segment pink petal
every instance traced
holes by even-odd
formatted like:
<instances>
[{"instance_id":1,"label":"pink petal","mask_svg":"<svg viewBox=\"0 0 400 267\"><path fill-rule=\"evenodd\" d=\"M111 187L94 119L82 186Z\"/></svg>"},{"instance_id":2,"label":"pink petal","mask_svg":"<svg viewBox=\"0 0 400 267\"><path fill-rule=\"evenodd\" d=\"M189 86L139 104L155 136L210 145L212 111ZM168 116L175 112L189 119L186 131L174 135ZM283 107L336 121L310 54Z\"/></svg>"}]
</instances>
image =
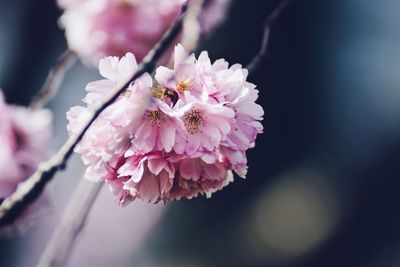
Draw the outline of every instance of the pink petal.
<instances>
[{"instance_id":1,"label":"pink petal","mask_svg":"<svg viewBox=\"0 0 400 267\"><path fill-rule=\"evenodd\" d=\"M158 174L164 169L166 165L166 161L165 160L161 158L156 158L158 159L154 159L148 160L148 162L147 164L150 171L151 172L156 175L160 175Z\"/></svg>"},{"instance_id":2,"label":"pink petal","mask_svg":"<svg viewBox=\"0 0 400 267\"><path fill-rule=\"evenodd\" d=\"M201 170L200 161L197 159L185 159L187 160L183 160L180 166L180 172L181 176L189 180L193 180L195 181L199 180L201 174Z\"/></svg>"},{"instance_id":3,"label":"pink petal","mask_svg":"<svg viewBox=\"0 0 400 267\"><path fill-rule=\"evenodd\" d=\"M141 181L140 184L139 192L140 196L141 199L146 202L155 203L159 200L160 196L160 185L157 177L153 175L145 175Z\"/></svg>"},{"instance_id":4,"label":"pink petal","mask_svg":"<svg viewBox=\"0 0 400 267\"><path fill-rule=\"evenodd\" d=\"M161 142L166 152L170 152L175 142L175 137L176 131L173 125L169 124L163 124L160 128L160 134Z\"/></svg>"}]
</instances>

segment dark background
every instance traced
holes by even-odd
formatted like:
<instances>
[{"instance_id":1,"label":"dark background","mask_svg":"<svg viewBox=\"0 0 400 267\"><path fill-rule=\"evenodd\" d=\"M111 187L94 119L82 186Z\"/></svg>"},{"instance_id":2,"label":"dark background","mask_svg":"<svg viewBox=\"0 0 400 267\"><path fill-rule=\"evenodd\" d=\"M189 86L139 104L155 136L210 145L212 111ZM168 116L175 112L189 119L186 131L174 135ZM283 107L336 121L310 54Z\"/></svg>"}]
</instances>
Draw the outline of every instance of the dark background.
<instances>
[{"instance_id":1,"label":"dark background","mask_svg":"<svg viewBox=\"0 0 400 267\"><path fill-rule=\"evenodd\" d=\"M235 182L209 199L202 198L172 203L148 235L139 252L126 255L130 266L283 266L287 267L332 266L400 266L400 183L399 176L400 134L400 2L393 0L370 1L366 0L293 0L273 27L267 55L259 68L249 76L249 81L257 84L260 91L259 102L265 109L264 132L258 139L256 147L248 152L249 172L245 181L237 177ZM48 70L66 46L63 33L57 26L57 20L61 13L53 1L16 0L12 1L0 0L0 84L9 102L26 105L44 80ZM225 58L230 62L246 65L258 51L262 35L262 21L280 1L254 0L236 0L224 25L202 44L201 48L208 50L212 59ZM64 114L69 105L78 104L84 89L65 86L63 93L49 105L56 113L55 121L56 147L63 142L65 135L65 123ZM0 238L0 266L25 266L17 259L25 256L20 249L24 237ZM89 76L76 76L84 84L96 77L93 70ZM27 266L34 266L39 256L33 255ZM68 97L71 102L61 102L62 97ZM76 178L67 189L72 190Z\"/></svg>"}]
</instances>

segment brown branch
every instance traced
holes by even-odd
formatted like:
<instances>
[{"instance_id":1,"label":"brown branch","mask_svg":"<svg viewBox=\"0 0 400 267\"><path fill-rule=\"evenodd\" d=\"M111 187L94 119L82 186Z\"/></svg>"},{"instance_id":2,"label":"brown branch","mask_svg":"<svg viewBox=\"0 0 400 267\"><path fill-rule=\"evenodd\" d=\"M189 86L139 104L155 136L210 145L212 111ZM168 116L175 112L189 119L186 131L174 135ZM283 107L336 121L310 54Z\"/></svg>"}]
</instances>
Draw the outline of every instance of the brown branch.
<instances>
[{"instance_id":1,"label":"brown branch","mask_svg":"<svg viewBox=\"0 0 400 267\"><path fill-rule=\"evenodd\" d=\"M38 197L44 189L46 185L60 169L64 169L75 148L91 125L102 112L116 100L117 100L120 94L124 92L127 87L138 78L145 73L154 71L157 62L175 39L179 33L182 27L182 22L187 10L187 3L182 7L182 13L173 25L169 29L162 38L148 54L143 61L138 67L137 71L132 76L132 77L110 93L106 100L99 105L93 112L93 114L81 131L78 135L69 138L66 142L52 158L45 162L41 163L35 173L25 181L20 184L15 192L4 200L0 207L0 227L13 222L22 212L22 211Z\"/></svg>"},{"instance_id":2,"label":"brown branch","mask_svg":"<svg viewBox=\"0 0 400 267\"><path fill-rule=\"evenodd\" d=\"M77 60L77 56L70 50L65 50L62 54L58 59L56 63L49 72L45 82L42 87L39 91L34 97L30 105L31 109L36 109L41 108L47 104L54 96L57 92L61 84L66 73L70 68Z\"/></svg>"},{"instance_id":3,"label":"brown branch","mask_svg":"<svg viewBox=\"0 0 400 267\"><path fill-rule=\"evenodd\" d=\"M247 68L249 72L253 72L256 70L263 59L266 53L268 46L271 29L273 23L277 20L284 9L289 3L292 0L282 0L279 4L273 11L266 19L264 22L264 30L263 37L261 45L259 52L255 55L251 61L246 67Z\"/></svg>"}]
</instances>

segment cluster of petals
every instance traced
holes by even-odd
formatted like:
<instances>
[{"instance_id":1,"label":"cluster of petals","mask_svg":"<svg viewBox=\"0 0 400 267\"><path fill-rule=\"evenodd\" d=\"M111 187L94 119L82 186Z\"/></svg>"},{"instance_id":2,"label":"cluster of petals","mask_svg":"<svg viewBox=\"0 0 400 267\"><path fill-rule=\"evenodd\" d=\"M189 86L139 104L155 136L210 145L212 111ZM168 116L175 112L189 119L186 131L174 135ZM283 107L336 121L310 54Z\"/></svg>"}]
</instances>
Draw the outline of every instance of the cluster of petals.
<instances>
[{"instance_id":1,"label":"cluster of petals","mask_svg":"<svg viewBox=\"0 0 400 267\"><path fill-rule=\"evenodd\" d=\"M254 146L257 134L261 133L263 128L260 122L263 116L263 108L255 102L258 97L258 92L255 85L247 82L247 70L237 64L230 66L223 58L211 63L207 52L202 52L198 59L186 52L182 46L176 45L173 68L158 67L154 79L147 72L129 86L121 96L101 114L88 130L76 150L88 166L85 177L94 181L104 181L109 184L112 191L118 198L120 203L124 205L137 198L153 203L184 198L191 198L201 194L208 196L233 181L232 170L242 177L246 177L247 167L246 151ZM89 92L83 101L88 105L72 107L67 114L69 135L73 136L78 134L96 106L114 89L134 73L137 68L136 58L129 52L124 58L108 57L100 61L99 67L100 73L105 79L89 83L85 89Z\"/></svg>"},{"instance_id":2,"label":"cluster of petals","mask_svg":"<svg viewBox=\"0 0 400 267\"><path fill-rule=\"evenodd\" d=\"M93 63L105 56L122 56L127 52L131 52L135 54L136 58L140 61L159 40L168 27L179 16L182 6L187 0L171 0L165 1L153 0L58 0L59 6L65 10L60 21L62 26L65 30L69 48L76 53L87 62ZM206 0L204 9L199 16L200 25L203 33L209 32L224 19L230 0Z\"/></svg>"},{"instance_id":3,"label":"cluster of petals","mask_svg":"<svg viewBox=\"0 0 400 267\"><path fill-rule=\"evenodd\" d=\"M49 110L33 110L23 107L6 104L2 93L0 90L0 199L5 198L15 191L18 184L29 177L36 168L39 163L46 157L46 150L49 146L49 140L51 140L51 129L52 115Z\"/></svg>"}]
</instances>

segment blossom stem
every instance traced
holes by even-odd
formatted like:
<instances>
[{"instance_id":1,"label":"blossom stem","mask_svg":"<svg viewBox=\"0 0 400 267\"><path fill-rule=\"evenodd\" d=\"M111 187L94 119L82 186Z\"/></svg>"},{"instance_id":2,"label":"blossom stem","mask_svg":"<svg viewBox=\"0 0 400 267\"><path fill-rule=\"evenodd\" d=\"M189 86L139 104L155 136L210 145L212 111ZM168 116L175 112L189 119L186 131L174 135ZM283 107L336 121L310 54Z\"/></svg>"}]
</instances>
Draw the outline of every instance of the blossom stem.
<instances>
[{"instance_id":1,"label":"blossom stem","mask_svg":"<svg viewBox=\"0 0 400 267\"><path fill-rule=\"evenodd\" d=\"M102 182L96 183L90 182L83 178L82 177L64 212L60 222L57 226L50 240L47 244L46 248L39 262L38 267L53 267L64 266L70 254L78 236L84 228L87 219L98 195L101 191L103 184Z\"/></svg>"},{"instance_id":2,"label":"blossom stem","mask_svg":"<svg viewBox=\"0 0 400 267\"><path fill-rule=\"evenodd\" d=\"M77 56L70 50L65 50L58 59L55 65L51 68L45 81L43 85L39 91L34 97L30 105L31 108L34 109L42 108L44 106L54 97L58 90L61 84L66 73L70 68L77 60Z\"/></svg>"},{"instance_id":3,"label":"blossom stem","mask_svg":"<svg viewBox=\"0 0 400 267\"><path fill-rule=\"evenodd\" d=\"M260 49L256 55L255 55L251 61L246 67L250 73L254 72L258 67L262 61L266 53L268 46L271 29L271 28L273 24L279 17L284 9L289 3L292 0L282 0L279 4L265 20L264 23L264 31Z\"/></svg>"},{"instance_id":4,"label":"blossom stem","mask_svg":"<svg viewBox=\"0 0 400 267\"><path fill-rule=\"evenodd\" d=\"M65 144L60 148L56 154L47 161L40 164L37 170L25 181L20 184L15 192L5 199L0 206L0 227L12 223L22 212L29 205L41 194L47 184L55 175L59 170L64 169L74 150L92 124L102 112L116 100L117 100L120 94L124 92L127 87L138 78L145 73L154 71L156 64L178 35L182 27L182 22L187 10L187 2L182 8L181 14L175 22L167 31L161 39L155 46L146 56L138 67L137 71L126 81L112 91L106 99L95 108L90 118L79 133L69 138Z\"/></svg>"}]
</instances>

